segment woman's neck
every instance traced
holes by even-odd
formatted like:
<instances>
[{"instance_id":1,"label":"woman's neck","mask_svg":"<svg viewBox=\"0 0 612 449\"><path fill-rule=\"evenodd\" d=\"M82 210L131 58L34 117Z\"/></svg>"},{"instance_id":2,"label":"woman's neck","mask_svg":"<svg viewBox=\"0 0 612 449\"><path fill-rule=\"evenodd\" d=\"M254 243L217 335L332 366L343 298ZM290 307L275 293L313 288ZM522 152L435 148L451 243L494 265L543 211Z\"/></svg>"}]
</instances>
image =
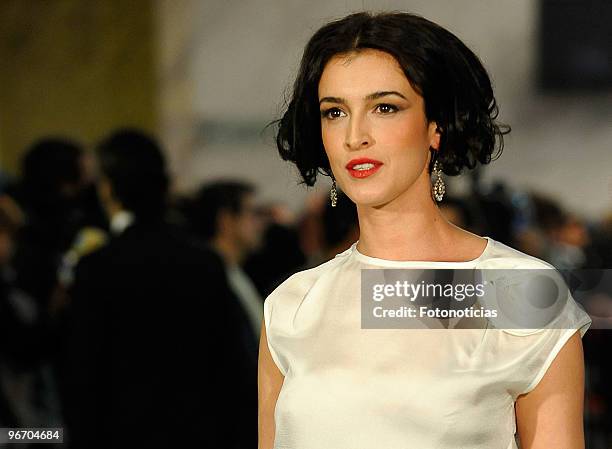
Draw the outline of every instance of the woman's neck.
<instances>
[{"instance_id":1,"label":"woman's neck","mask_svg":"<svg viewBox=\"0 0 612 449\"><path fill-rule=\"evenodd\" d=\"M427 193L417 191L424 188L415 183L414 187L383 206L372 207L361 205L357 206L360 230L360 236L357 249L362 253L374 257L390 260L429 260L433 261L470 260L479 256L479 251L487 242L478 242L479 237L448 222L439 209ZM429 183L425 186L429 190Z\"/></svg>"}]
</instances>

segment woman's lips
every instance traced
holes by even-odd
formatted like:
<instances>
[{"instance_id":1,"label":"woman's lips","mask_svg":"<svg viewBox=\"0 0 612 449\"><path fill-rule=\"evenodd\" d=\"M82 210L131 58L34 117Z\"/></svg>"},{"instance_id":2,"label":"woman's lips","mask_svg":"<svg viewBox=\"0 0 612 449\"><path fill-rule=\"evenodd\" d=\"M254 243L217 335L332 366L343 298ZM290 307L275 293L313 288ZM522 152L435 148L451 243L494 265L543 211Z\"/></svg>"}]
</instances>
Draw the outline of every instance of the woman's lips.
<instances>
[{"instance_id":1,"label":"woman's lips","mask_svg":"<svg viewBox=\"0 0 612 449\"><path fill-rule=\"evenodd\" d=\"M374 165L372 168L364 170L358 170L348 167L347 168L347 169L352 177L357 178L365 178L372 175L372 174L376 173L383 164L379 163Z\"/></svg>"},{"instance_id":2,"label":"woman's lips","mask_svg":"<svg viewBox=\"0 0 612 449\"><path fill-rule=\"evenodd\" d=\"M353 159L347 163L345 167L349 172L350 175L355 178L364 178L370 176L378 171L378 169L384 164L380 161L364 157ZM372 165L371 168L359 170L354 167L360 166L367 165Z\"/></svg>"}]
</instances>

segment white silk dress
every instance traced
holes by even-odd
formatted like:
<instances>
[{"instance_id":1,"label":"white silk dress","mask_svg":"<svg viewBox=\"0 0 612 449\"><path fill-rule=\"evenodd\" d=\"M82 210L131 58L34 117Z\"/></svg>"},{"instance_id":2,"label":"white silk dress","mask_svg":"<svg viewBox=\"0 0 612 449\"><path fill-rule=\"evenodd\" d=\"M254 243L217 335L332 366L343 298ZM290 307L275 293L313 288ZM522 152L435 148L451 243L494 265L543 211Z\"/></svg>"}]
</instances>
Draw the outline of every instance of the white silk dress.
<instances>
[{"instance_id":1,"label":"white silk dress","mask_svg":"<svg viewBox=\"0 0 612 449\"><path fill-rule=\"evenodd\" d=\"M276 365L285 377L274 411L275 429L274 449L519 449L515 440L516 422L514 403L517 397L535 388L564 344L578 330L582 338L593 321L570 295L560 318L561 326L533 330L484 328L480 329L365 329L361 328L360 277L361 269L382 268L516 268L529 267L554 268L545 262L487 237L488 243L482 255L470 262L393 261L366 256L356 249L357 241L345 251L319 266L293 274L264 300L264 316L268 347Z\"/></svg>"}]
</instances>

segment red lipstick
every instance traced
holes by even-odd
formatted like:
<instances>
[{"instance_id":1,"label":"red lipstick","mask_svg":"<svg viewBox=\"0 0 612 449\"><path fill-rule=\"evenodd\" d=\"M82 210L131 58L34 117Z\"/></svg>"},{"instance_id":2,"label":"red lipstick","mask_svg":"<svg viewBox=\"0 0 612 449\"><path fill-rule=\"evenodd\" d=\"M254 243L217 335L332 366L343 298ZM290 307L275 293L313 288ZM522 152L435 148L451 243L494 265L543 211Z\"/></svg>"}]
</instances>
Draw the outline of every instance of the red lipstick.
<instances>
[{"instance_id":1,"label":"red lipstick","mask_svg":"<svg viewBox=\"0 0 612 449\"><path fill-rule=\"evenodd\" d=\"M375 173L383 164L381 161L374 160L369 158L358 158L352 160L346 164L346 168L353 177L358 178L364 178L369 176ZM371 164L370 168L366 167L362 167L354 168L363 164Z\"/></svg>"}]
</instances>

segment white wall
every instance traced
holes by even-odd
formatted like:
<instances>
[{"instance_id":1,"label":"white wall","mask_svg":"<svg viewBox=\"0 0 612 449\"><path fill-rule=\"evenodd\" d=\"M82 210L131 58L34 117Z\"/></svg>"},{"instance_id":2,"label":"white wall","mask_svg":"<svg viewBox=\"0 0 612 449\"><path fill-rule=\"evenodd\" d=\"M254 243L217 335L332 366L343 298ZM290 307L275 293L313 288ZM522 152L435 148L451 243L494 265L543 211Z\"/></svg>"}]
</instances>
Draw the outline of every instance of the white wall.
<instances>
[{"instance_id":1,"label":"white wall","mask_svg":"<svg viewBox=\"0 0 612 449\"><path fill-rule=\"evenodd\" d=\"M500 118L512 125L513 131L507 138L504 154L484 171L484 182L501 178L516 188L534 188L557 198L570 209L593 219L612 207L612 119L612 95L589 98L544 98L535 93L533 87L537 9L536 0L498 0L324 1L266 0L245 2L216 0L175 2L170 0L159 0L160 80L165 140L171 152L180 187L188 188L203 180L225 175L238 175L259 183L263 197L281 199L298 210L307 191L297 185L297 172L278 157L271 139L260 139L256 132L276 116L282 103L283 93L290 86L307 39L324 22L363 8L377 10L399 9L419 13L454 32L480 56L492 77L501 111ZM328 188L328 180L322 178L320 189ZM466 184L455 182L458 191Z\"/></svg>"}]
</instances>

